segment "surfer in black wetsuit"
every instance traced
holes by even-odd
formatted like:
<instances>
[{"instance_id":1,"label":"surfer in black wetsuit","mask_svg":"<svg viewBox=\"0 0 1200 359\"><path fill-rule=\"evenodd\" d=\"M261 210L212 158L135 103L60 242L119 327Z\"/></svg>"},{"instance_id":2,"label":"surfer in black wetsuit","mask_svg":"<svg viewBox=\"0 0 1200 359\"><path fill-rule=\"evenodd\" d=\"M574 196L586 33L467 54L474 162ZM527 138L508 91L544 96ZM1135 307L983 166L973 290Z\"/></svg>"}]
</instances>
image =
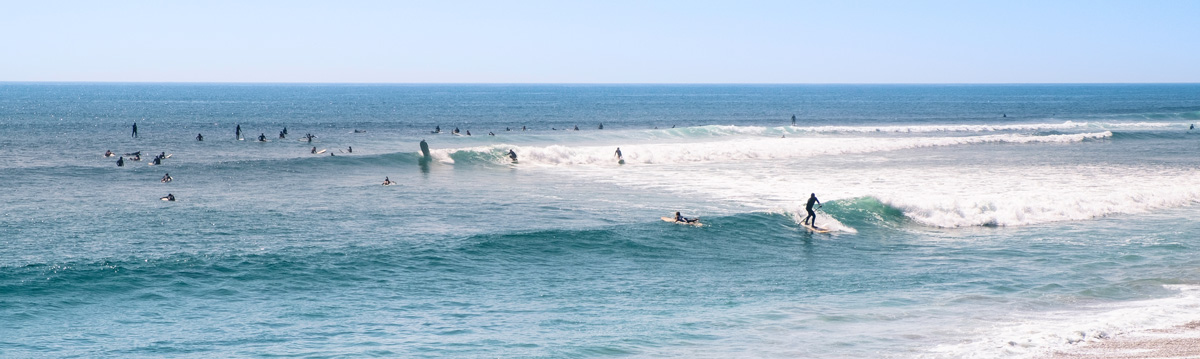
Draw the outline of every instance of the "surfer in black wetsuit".
<instances>
[{"instance_id":1,"label":"surfer in black wetsuit","mask_svg":"<svg viewBox=\"0 0 1200 359\"><path fill-rule=\"evenodd\" d=\"M110 157L116 155L110 150L106 150L105 157Z\"/></svg>"},{"instance_id":2,"label":"surfer in black wetsuit","mask_svg":"<svg viewBox=\"0 0 1200 359\"><path fill-rule=\"evenodd\" d=\"M170 182L174 179L168 174L170 173L167 173L162 177L161 182L165 183Z\"/></svg>"},{"instance_id":3,"label":"surfer in black wetsuit","mask_svg":"<svg viewBox=\"0 0 1200 359\"><path fill-rule=\"evenodd\" d=\"M266 140L265 133L260 133L259 140L259 142L265 142Z\"/></svg>"},{"instance_id":4,"label":"surfer in black wetsuit","mask_svg":"<svg viewBox=\"0 0 1200 359\"><path fill-rule=\"evenodd\" d=\"M312 154L316 154L316 147L312 147L311 151L309 152Z\"/></svg>"},{"instance_id":5,"label":"surfer in black wetsuit","mask_svg":"<svg viewBox=\"0 0 1200 359\"><path fill-rule=\"evenodd\" d=\"M793 114L791 118L792 126L795 126L796 124L796 116Z\"/></svg>"},{"instance_id":6,"label":"surfer in black wetsuit","mask_svg":"<svg viewBox=\"0 0 1200 359\"><path fill-rule=\"evenodd\" d=\"M697 219L691 219L684 217L682 217L680 212L676 212L675 216L675 220L676 222L689 223L694 223L698 221L698 217Z\"/></svg>"},{"instance_id":7,"label":"surfer in black wetsuit","mask_svg":"<svg viewBox=\"0 0 1200 359\"><path fill-rule=\"evenodd\" d=\"M153 164L156 165L161 165L161 157L159 156L155 156L155 157L153 160Z\"/></svg>"},{"instance_id":8,"label":"surfer in black wetsuit","mask_svg":"<svg viewBox=\"0 0 1200 359\"><path fill-rule=\"evenodd\" d=\"M196 138L197 141L203 141L203 137L201 133L200 135L199 132Z\"/></svg>"},{"instance_id":9,"label":"surfer in black wetsuit","mask_svg":"<svg viewBox=\"0 0 1200 359\"><path fill-rule=\"evenodd\" d=\"M235 132L236 138L240 140L241 139L242 139L240 124L239 123L236 127Z\"/></svg>"},{"instance_id":10,"label":"surfer in black wetsuit","mask_svg":"<svg viewBox=\"0 0 1200 359\"><path fill-rule=\"evenodd\" d=\"M132 131L131 135L133 138L137 138L138 136L138 132L136 122L132 124Z\"/></svg>"},{"instance_id":11,"label":"surfer in black wetsuit","mask_svg":"<svg viewBox=\"0 0 1200 359\"><path fill-rule=\"evenodd\" d=\"M1194 130L1195 127L1194 124L1191 124L1189 128L1189 131Z\"/></svg>"},{"instance_id":12,"label":"surfer in black wetsuit","mask_svg":"<svg viewBox=\"0 0 1200 359\"><path fill-rule=\"evenodd\" d=\"M120 167L124 166L124 158L120 156L117 162L117 166Z\"/></svg>"},{"instance_id":13,"label":"surfer in black wetsuit","mask_svg":"<svg viewBox=\"0 0 1200 359\"><path fill-rule=\"evenodd\" d=\"M615 152L615 156L619 161L623 161L623 156L621 151L619 147L618 147Z\"/></svg>"},{"instance_id":14,"label":"surfer in black wetsuit","mask_svg":"<svg viewBox=\"0 0 1200 359\"><path fill-rule=\"evenodd\" d=\"M811 225L816 228L815 219L815 213L813 207L814 203L818 205L818 208L822 207L819 200L815 197L815 193L812 193L806 204L806 210L808 214L801 223L808 224L811 218Z\"/></svg>"},{"instance_id":15,"label":"surfer in black wetsuit","mask_svg":"<svg viewBox=\"0 0 1200 359\"><path fill-rule=\"evenodd\" d=\"M286 133L282 131L279 134L279 139L285 139L286 135Z\"/></svg>"},{"instance_id":16,"label":"surfer in black wetsuit","mask_svg":"<svg viewBox=\"0 0 1200 359\"><path fill-rule=\"evenodd\" d=\"M390 180L386 175L385 177L385 181L381 184L386 185L390 185L394 183L395 182L390 181Z\"/></svg>"},{"instance_id":17,"label":"surfer in black wetsuit","mask_svg":"<svg viewBox=\"0 0 1200 359\"><path fill-rule=\"evenodd\" d=\"M513 162L516 162L517 160L517 155L511 148L508 154L509 154L509 156Z\"/></svg>"},{"instance_id":18,"label":"surfer in black wetsuit","mask_svg":"<svg viewBox=\"0 0 1200 359\"><path fill-rule=\"evenodd\" d=\"M430 156L430 151L427 142L423 139L422 139L419 145L423 158L428 159Z\"/></svg>"},{"instance_id":19,"label":"surfer in black wetsuit","mask_svg":"<svg viewBox=\"0 0 1200 359\"><path fill-rule=\"evenodd\" d=\"M167 201L176 201L176 199L174 195L169 193L167 196L160 198Z\"/></svg>"},{"instance_id":20,"label":"surfer in black wetsuit","mask_svg":"<svg viewBox=\"0 0 1200 359\"><path fill-rule=\"evenodd\" d=\"M603 130L604 128L603 124L601 122L598 127L599 130Z\"/></svg>"}]
</instances>

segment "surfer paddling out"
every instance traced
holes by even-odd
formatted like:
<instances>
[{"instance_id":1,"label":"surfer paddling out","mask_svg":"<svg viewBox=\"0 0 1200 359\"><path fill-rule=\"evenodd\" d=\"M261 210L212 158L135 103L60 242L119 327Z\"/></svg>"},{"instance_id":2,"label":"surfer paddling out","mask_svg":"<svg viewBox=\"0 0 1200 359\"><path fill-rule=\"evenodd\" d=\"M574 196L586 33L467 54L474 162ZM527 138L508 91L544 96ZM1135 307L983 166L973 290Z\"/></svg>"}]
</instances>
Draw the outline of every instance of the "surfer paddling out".
<instances>
[{"instance_id":1,"label":"surfer paddling out","mask_svg":"<svg viewBox=\"0 0 1200 359\"><path fill-rule=\"evenodd\" d=\"M674 223L690 225L699 227L704 225L699 222L699 218L691 218L683 217L680 212L676 211L674 217L660 217L660 219L666 222L674 222Z\"/></svg>"}]
</instances>

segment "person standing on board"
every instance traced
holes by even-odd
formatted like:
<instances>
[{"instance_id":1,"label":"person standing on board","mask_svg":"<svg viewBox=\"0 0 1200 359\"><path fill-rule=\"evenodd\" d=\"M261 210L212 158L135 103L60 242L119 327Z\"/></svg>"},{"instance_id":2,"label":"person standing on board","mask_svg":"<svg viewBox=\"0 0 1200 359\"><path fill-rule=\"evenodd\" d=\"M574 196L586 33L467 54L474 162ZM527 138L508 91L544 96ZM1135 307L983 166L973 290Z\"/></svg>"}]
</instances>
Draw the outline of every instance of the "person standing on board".
<instances>
[{"instance_id":1,"label":"person standing on board","mask_svg":"<svg viewBox=\"0 0 1200 359\"><path fill-rule=\"evenodd\" d=\"M137 125L135 121L132 126L132 131L131 136L134 138L138 138L138 134Z\"/></svg>"},{"instance_id":2,"label":"person standing on board","mask_svg":"<svg viewBox=\"0 0 1200 359\"><path fill-rule=\"evenodd\" d=\"M802 223L808 224L811 218L811 225L816 228L815 219L815 213L813 207L814 203L818 205L818 209L822 206L817 198L814 193L812 193L806 204L806 210L808 215L805 218Z\"/></svg>"}]
</instances>

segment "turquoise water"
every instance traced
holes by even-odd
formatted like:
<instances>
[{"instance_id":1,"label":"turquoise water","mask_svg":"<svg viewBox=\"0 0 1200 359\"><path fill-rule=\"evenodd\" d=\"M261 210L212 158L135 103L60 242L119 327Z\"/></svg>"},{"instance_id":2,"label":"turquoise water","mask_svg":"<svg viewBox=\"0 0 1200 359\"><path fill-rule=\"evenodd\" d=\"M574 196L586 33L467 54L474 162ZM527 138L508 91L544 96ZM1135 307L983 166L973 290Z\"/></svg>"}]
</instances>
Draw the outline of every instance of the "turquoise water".
<instances>
[{"instance_id":1,"label":"turquoise water","mask_svg":"<svg viewBox=\"0 0 1200 359\"><path fill-rule=\"evenodd\" d=\"M1200 223L1199 132L1187 128L1200 120L1200 85L723 86L525 85L364 85L30 84L0 83L0 233L0 357L571 357L986 358L1033 357L1077 343L1200 320ZM824 201L817 223L833 232L814 235L798 225L810 192ZM657 219L677 211L702 218L705 227L680 226ZM106 150L121 154L141 151L143 159L118 168ZM417 144L423 138L432 147L431 160L422 161ZM159 152L171 154L160 166L146 165ZM626 165L612 158L620 146ZM455 126L473 136L450 135ZM398 185L380 186L385 175Z\"/></svg>"}]
</instances>

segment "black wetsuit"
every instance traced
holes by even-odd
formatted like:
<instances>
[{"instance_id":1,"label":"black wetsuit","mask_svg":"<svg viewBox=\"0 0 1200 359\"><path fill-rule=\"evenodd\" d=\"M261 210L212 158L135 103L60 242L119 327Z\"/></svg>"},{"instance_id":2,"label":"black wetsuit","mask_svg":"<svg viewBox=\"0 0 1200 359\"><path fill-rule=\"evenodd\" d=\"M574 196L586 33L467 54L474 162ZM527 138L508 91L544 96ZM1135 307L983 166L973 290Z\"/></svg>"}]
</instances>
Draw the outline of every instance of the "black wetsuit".
<instances>
[{"instance_id":1,"label":"black wetsuit","mask_svg":"<svg viewBox=\"0 0 1200 359\"><path fill-rule=\"evenodd\" d=\"M814 195L808 199L806 206L807 216L802 223L808 223L811 217L812 222L811 226L815 227L815 213L813 209L814 203L821 203Z\"/></svg>"}]
</instances>

